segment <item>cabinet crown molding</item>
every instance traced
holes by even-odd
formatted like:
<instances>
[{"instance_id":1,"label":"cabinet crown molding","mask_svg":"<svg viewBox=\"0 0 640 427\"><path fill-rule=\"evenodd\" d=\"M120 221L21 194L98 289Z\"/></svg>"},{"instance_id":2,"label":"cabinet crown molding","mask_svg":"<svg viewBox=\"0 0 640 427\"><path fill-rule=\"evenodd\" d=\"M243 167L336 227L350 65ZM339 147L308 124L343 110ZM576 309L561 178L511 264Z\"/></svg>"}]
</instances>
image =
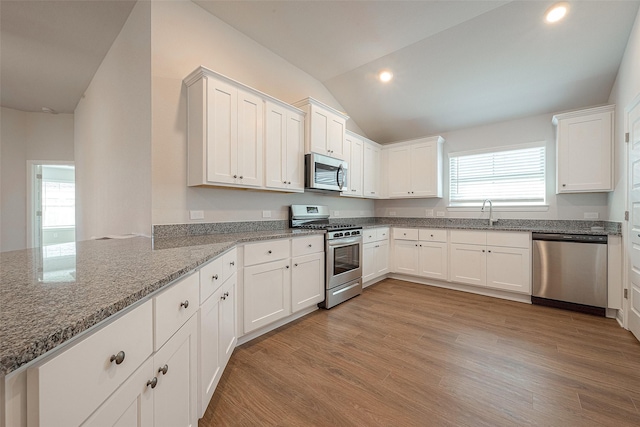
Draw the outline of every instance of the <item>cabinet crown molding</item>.
<instances>
[{"instance_id":1,"label":"cabinet crown molding","mask_svg":"<svg viewBox=\"0 0 640 427\"><path fill-rule=\"evenodd\" d=\"M552 117L552 121L553 125L557 125L559 120L561 120L575 117L579 117L591 114L597 114L601 113L614 112L615 108L615 104L610 104L612 105L607 105L590 108L572 111L565 112L556 114Z\"/></svg>"},{"instance_id":2,"label":"cabinet crown molding","mask_svg":"<svg viewBox=\"0 0 640 427\"><path fill-rule=\"evenodd\" d=\"M188 76L183 79L183 83L188 87L200 80L206 77L212 77L233 85L262 98L266 101L274 102L275 103L305 116L307 113L297 107L258 90L235 80L229 77L209 69L203 66L200 66L188 75Z\"/></svg>"},{"instance_id":3,"label":"cabinet crown molding","mask_svg":"<svg viewBox=\"0 0 640 427\"><path fill-rule=\"evenodd\" d=\"M349 116L345 114L345 113L325 104L311 97L308 97L303 99L296 102L292 103L293 106L299 108L308 105L314 105L328 110L344 118L346 122L349 118Z\"/></svg>"},{"instance_id":4,"label":"cabinet crown molding","mask_svg":"<svg viewBox=\"0 0 640 427\"><path fill-rule=\"evenodd\" d=\"M383 144L381 145L383 149L388 149L396 147L411 145L419 143L428 142L436 142L442 145L445 141L444 137L437 135L439 136L425 137L389 143Z\"/></svg>"}]
</instances>

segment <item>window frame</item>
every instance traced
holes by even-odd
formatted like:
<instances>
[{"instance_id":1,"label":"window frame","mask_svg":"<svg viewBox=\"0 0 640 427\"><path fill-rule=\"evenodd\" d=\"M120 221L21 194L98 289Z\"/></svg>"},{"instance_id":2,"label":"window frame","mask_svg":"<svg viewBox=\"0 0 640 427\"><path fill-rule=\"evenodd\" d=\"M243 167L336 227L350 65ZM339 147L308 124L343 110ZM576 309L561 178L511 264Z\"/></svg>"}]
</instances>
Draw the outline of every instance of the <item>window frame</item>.
<instances>
[{"instance_id":1,"label":"window frame","mask_svg":"<svg viewBox=\"0 0 640 427\"><path fill-rule=\"evenodd\" d=\"M494 208L498 210L525 211L529 211L548 210L548 193L547 189L548 179L547 167L548 157L548 149L546 141L537 141L528 143L514 145L493 147L475 150L467 150L448 153L448 210L475 210L482 205L482 201L487 198L491 199L489 195L481 200L476 198L472 201L452 201L452 187L451 164L452 158L477 155L498 153L508 151L525 150L533 148L542 148L544 158L542 163L543 185L544 190L542 196L542 200L534 201L519 201L514 199L502 201L498 200L492 200Z\"/></svg>"}]
</instances>

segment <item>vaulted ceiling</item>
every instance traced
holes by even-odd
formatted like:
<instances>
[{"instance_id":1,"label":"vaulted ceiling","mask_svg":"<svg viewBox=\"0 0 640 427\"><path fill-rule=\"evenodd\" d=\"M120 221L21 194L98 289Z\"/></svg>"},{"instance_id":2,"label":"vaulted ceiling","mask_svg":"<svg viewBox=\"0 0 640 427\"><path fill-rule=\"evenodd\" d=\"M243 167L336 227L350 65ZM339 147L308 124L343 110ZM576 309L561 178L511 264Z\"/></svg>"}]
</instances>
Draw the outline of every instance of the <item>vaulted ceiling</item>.
<instances>
[{"instance_id":1,"label":"vaulted ceiling","mask_svg":"<svg viewBox=\"0 0 640 427\"><path fill-rule=\"evenodd\" d=\"M607 103L640 2L636 1L571 1L569 14L564 21L551 25L543 21L544 12L555 2L542 0L499 1L225 1L193 0L198 5L322 82L356 123L371 139L384 143L522 117ZM79 1L19 1L1 0L0 5L1 105L27 111L39 111L45 105L62 112L72 112L134 5L134 1L85 0ZM376 77L381 69L390 69L395 77L390 83L381 84Z\"/></svg>"}]
</instances>

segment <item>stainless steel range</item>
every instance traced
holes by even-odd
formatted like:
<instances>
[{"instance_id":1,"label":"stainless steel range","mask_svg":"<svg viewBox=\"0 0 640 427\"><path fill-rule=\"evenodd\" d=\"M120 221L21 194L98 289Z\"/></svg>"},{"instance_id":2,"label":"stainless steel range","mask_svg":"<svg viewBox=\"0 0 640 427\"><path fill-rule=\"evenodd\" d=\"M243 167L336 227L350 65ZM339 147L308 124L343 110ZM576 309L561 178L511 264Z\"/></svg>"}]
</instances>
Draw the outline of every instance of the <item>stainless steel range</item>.
<instances>
[{"instance_id":1,"label":"stainless steel range","mask_svg":"<svg viewBox=\"0 0 640 427\"><path fill-rule=\"evenodd\" d=\"M325 301L318 305L328 309L336 305L362 293L362 227L352 224L346 224L330 223L329 219L330 215L328 207L320 205L291 205L290 226L294 228L302 228L322 230L326 230L325 241Z\"/></svg>"}]
</instances>

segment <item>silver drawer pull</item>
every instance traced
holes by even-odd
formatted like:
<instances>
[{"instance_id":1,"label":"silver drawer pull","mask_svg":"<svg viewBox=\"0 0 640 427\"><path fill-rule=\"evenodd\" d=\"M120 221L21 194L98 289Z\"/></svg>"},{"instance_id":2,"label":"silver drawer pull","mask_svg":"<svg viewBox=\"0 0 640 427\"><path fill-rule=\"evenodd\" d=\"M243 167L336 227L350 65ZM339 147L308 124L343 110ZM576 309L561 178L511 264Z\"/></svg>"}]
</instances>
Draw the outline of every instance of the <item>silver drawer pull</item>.
<instances>
[{"instance_id":1,"label":"silver drawer pull","mask_svg":"<svg viewBox=\"0 0 640 427\"><path fill-rule=\"evenodd\" d=\"M287 264L286 269L289 269L291 267L288 265Z\"/></svg>"},{"instance_id":2,"label":"silver drawer pull","mask_svg":"<svg viewBox=\"0 0 640 427\"><path fill-rule=\"evenodd\" d=\"M118 365L122 363L124 361L125 357L125 353L124 351L120 351L115 355L111 355L110 360L110 362L114 362Z\"/></svg>"},{"instance_id":3,"label":"silver drawer pull","mask_svg":"<svg viewBox=\"0 0 640 427\"><path fill-rule=\"evenodd\" d=\"M233 261L231 262L230 263L231 266L235 266L235 261Z\"/></svg>"},{"instance_id":4,"label":"silver drawer pull","mask_svg":"<svg viewBox=\"0 0 640 427\"><path fill-rule=\"evenodd\" d=\"M230 296L229 295L229 292L225 292L224 295L226 297Z\"/></svg>"},{"instance_id":5,"label":"silver drawer pull","mask_svg":"<svg viewBox=\"0 0 640 427\"><path fill-rule=\"evenodd\" d=\"M161 367L158 369L158 373L163 373L161 374L166 375L168 371L168 366L166 363L165 365Z\"/></svg>"},{"instance_id":6,"label":"silver drawer pull","mask_svg":"<svg viewBox=\"0 0 640 427\"><path fill-rule=\"evenodd\" d=\"M312 246L312 244L309 244L308 247L311 248ZM640 235L639 236L640 238Z\"/></svg>"},{"instance_id":7,"label":"silver drawer pull","mask_svg":"<svg viewBox=\"0 0 640 427\"><path fill-rule=\"evenodd\" d=\"M222 299L220 300L226 300L226 295L223 294L220 298Z\"/></svg>"},{"instance_id":8,"label":"silver drawer pull","mask_svg":"<svg viewBox=\"0 0 640 427\"><path fill-rule=\"evenodd\" d=\"M188 308L189 304L189 302L190 301L186 300L185 301L180 303L180 306L186 308L184 309Z\"/></svg>"},{"instance_id":9,"label":"silver drawer pull","mask_svg":"<svg viewBox=\"0 0 640 427\"><path fill-rule=\"evenodd\" d=\"M156 387L157 385L158 380L157 377L152 378L154 379L148 381L146 385L149 386L151 386L152 389Z\"/></svg>"},{"instance_id":10,"label":"silver drawer pull","mask_svg":"<svg viewBox=\"0 0 640 427\"><path fill-rule=\"evenodd\" d=\"M218 280L218 275L217 274L213 276L212 277L213 280Z\"/></svg>"},{"instance_id":11,"label":"silver drawer pull","mask_svg":"<svg viewBox=\"0 0 640 427\"><path fill-rule=\"evenodd\" d=\"M272 254L272 251L270 250L268 250L268 254Z\"/></svg>"}]
</instances>

